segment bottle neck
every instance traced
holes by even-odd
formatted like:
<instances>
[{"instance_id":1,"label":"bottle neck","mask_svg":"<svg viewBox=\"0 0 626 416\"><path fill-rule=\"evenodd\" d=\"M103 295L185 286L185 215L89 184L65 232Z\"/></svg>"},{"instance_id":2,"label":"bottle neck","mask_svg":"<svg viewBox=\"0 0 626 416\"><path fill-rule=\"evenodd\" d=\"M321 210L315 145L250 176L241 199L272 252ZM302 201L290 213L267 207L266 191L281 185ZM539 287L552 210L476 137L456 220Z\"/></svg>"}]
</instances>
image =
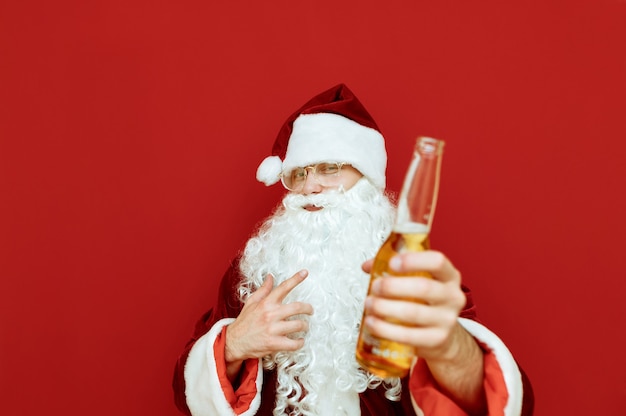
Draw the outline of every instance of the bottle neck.
<instances>
[{"instance_id":1,"label":"bottle neck","mask_svg":"<svg viewBox=\"0 0 626 416\"><path fill-rule=\"evenodd\" d=\"M443 145L442 141L434 139L421 137L417 142L413 156L405 178L398 202L398 210L394 227L394 231L404 233L422 233L429 234L434 216L438 193Z\"/></svg>"}]
</instances>

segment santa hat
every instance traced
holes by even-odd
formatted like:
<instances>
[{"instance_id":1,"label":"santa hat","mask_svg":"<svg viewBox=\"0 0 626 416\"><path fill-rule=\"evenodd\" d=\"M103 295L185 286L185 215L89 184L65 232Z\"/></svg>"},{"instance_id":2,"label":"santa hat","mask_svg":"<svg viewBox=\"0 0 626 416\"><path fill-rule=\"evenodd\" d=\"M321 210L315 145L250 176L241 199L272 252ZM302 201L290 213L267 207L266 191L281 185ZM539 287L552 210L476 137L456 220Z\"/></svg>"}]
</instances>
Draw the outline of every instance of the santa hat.
<instances>
[{"instance_id":1,"label":"santa hat","mask_svg":"<svg viewBox=\"0 0 626 416\"><path fill-rule=\"evenodd\" d=\"M376 186L381 189L385 188L385 173L387 156L383 137L371 116L352 92L344 84L340 84L314 97L289 117L280 130L272 148L272 155L265 158L257 169L256 178L268 186L279 182L281 171L328 161L333 162L344 162L351 165L358 170Z\"/></svg>"}]
</instances>

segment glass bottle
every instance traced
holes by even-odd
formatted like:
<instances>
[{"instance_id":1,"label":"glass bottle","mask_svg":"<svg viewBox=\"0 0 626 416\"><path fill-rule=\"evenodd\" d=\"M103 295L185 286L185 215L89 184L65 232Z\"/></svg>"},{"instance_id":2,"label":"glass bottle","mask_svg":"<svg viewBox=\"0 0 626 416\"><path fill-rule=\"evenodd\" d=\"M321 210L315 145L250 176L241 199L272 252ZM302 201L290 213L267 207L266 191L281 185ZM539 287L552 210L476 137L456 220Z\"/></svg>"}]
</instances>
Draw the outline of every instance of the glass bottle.
<instances>
[{"instance_id":1,"label":"glass bottle","mask_svg":"<svg viewBox=\"0 0 626 416\"><path fill-rule=\"evenodd\" d=\"M395 222L391 233L376 255L371 272L370 287L375 280L386 275L399 276L417 276L432 277L428 272L400 273L389 270L388 265L389 260L398 253L429 250L429 235L434 214L439 185L441 161L444 143L443 141L427 137L418 137L411 162L405 177L399 199ZM369 332L362 321L356 351L356 358L361 366L381 378L396 377L403 377L408 374L415 354L414 348L408 345L376 337Z\"/></svg>"}]
</instances>

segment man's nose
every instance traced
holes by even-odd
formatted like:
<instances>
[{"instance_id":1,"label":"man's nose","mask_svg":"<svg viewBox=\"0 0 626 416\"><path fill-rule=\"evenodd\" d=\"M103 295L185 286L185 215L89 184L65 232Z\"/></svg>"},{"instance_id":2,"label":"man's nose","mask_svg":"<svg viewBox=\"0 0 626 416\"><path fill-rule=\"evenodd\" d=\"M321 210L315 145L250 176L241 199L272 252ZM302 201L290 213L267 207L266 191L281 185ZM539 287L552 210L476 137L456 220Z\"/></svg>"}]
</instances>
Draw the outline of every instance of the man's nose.
<instances>
[{"instance_id":1,"label":"man's nose","mask_svg":"<svg viewBox=\"0 0 626 416\"><path fill-rule=\"evenodd\" d=\"M312 169L307 169L307 174L304 185L301 192L305 195L314 194L322 192L323 188L321 184L317 181L313 172Z\"/></svg>"}]
</instances>

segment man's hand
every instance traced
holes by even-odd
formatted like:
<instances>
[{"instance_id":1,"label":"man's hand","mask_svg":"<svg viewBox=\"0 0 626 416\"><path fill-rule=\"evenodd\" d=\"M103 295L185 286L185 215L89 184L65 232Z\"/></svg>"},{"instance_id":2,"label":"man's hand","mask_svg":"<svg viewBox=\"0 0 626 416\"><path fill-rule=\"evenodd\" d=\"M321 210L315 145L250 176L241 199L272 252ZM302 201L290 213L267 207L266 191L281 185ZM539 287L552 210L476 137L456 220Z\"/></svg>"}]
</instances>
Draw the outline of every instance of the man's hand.
<instances>
[{"instance_id":1,"label":"man's hand","mask_svg":"<svg viewBox=\"0 0 626 416\"><path fill-rule=\"evenodd\" d=\"M366 324L373 334L383 338L390 339L416 347L420 358L445 359L455 352L453 343L459 314L466 302L465 296L460 286L461 274L443 254L435 251L427 251L418 253L408 253L396 256L389 265L393 271L407 273L421 271L429 272L434 278L418 277L397 277L389 276L373 281L371 296L366 301L367 320ZM363 270L370 273L372 264L371 260L363 264ZM402 326L388 321L402 322Z\"/></svg>"},{"instance_id":2,"label":"man's hand","mask_svg":"<svg viewBox=\"0 0 626 416\"><path fill-rule=\"evenodd\" d=\"M301 319L288 319L294 316L304 314L309 315L313 314L313 308L309 303L296 302L284 304L283 301L290 291L305 279L309 274L303 269L273 289L273 276L268 275L261 287L248 298L241 312L234 322L226 328L225 356L229 378L232 382L236 377L243 361L252 358L259 358L278 351L293 351L302 347L305 339L289 337L290 334L308 331L308 323Z\"/></svg>"},{"instance_id":3,"label":"man's hand","mask_svg":"<svg viewBox=\"0 0 626 416\"><path fill-rule=\"evenodd\" d=\"M457 319L466 302L465 296L461 288L461 274L442 253L434 251L413 253L404 253L391 258L390 267L393 271L407 273L423 271L429 272L433 278L421 277L397 277L389 276L378 279L372 284L371 295L367 297L365 307L367 315L365 323L372 334L379 337L415 346L418 357L425 360L440 389L471 415L482 415L486 410L486 402L483 384L483 353L473 337L459 324ZM363 264L363 270L369 273L373 264L372 260Z\"/></svg>"}]
</instances>

